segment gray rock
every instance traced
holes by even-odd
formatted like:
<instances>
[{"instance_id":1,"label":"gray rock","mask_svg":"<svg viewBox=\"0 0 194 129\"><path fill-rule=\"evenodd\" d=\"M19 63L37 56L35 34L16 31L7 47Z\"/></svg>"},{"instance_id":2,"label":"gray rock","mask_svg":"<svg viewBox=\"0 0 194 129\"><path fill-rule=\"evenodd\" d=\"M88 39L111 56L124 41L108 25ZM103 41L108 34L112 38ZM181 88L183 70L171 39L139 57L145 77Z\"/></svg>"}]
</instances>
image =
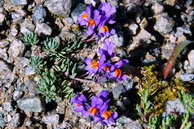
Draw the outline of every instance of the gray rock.
<instances>
[{"instance_id":1,"label":"gray rock","mask_svg":"<svg viewBox=\"0 0 194 129\"><path fill-rule=\"evenodd\" d=\"M12 42L8 51L9 57L11 62L12 62L16 59L15 58L23 55L25 49L25 45L19 40L15 39L17 40L15 40Z\"/></svg>"},{"instance_id":2,"label":"gray rock","mask_svg":"<svg viewBox=\"0 0 194 129\"><path fill-rule=\"evenodd\" d=\"M13 115L11 120L10 123L11 127L15 128L19 126L20 124L20 114L18 113L14 113L14 115Z\"/></svg>"},{"instance_id":3,"label":"gray rock","mask_svg":"<svg viewBox=\"0 0 194 129\"><path fill-rule=\"evenodd\" d=\"M0 113L0 128L4 128L5 126L5 122L3 116L4 115Z\"/></svg>"},{"instance_id":4,"label":"gray rock","mask_svg":"<svg viewBox=\"0 0 194 129\"><path fill-rule=\"evenodd\" d=\"M113 6L118 7L119 1L120 0L107 0L107 2L111 4Z\"/></svg>"},{"instance_id":5,"label":"gray rock","mask_svg":"<svg viewBox=\"0 0 194 129\"><path fill-rule=\"evenodd\" d=\"M9 35L15 37L16 37L19 32L19 30L17 26L18 25L13 25L15 24L11 25L10 31Z\"/></svg>"},{"instance_id":6,"label":"gray rock","mask_svg":"<svg viewBox=\"0 0 194 129\"><path fill-rule=\"evenodd\" d=\"M175 35L177 37L181 36L183 33L187 34L192 35L192 33L189 26L181 26L183 27L179 27L175 28L177 29L177 31Z\"/></svg>"},{"instance_id":7,"label":"gray rock","mask_svg":"<svg viewBox=\"0 0 194 129\"><path fill-rule=\"evenodd\" d=\"M116 100L117 99L121 96L121 94L126 92L126 90L124 86L123 85L119 85L115 87L114 86L112 90L113 96Z\"/></svg>"},{"instance_id":8,"label":"gray rock","mask_svg":"<svg viewBox=\"0 0 194 129\"><path fill-rule=\"evenodd\" d=\"M56 15L64 17L68 17L70 13L72 4L72 0L47 0L45 3L45 5L51 13L55 14Z\"/></svg>"},{"instance_id":9,"label":"gray rock","mask_svg":"<svg viewBox=\"0 0 194 129\"><path fill-rule=\"evenodd\" d=\"M125 129L143 129L139 121L134 121L132 122L131 122L126 125L125 124Z\"/></svg>"},{"instance_id":10,"label":"gray rock","mask_svg":"<svg viewBox=\"0 0 194 129\"><path fill-rule=\"evenodd\" d=\"M17 5L27 5L27 0L11 0L12 4Z\"/></svg>"},{"instance_id":11,"label":"gray rock","mask_svg":"<svg viewBox=\"0 0 194 129\"><path fill-rule=\"evenodd\" d=\"M26 97L28 98L21 99L17 101L17 104L20 109L25 111L26 112L42 112L44 109L43 103L41 101L39 97Z\"/></svg>"},{"instance_id":12,"label":"gray rock","mask_svg":"<svg viewBox=\"0 0 194 129\"><path fill-rule=\"evenodd\" d=\"M0 13L0 26L4 21L5 19L5 15L2 13Z\"/></svg>"},{"instance_id":13,"label":"gray rock","mask_svg":"<svg viewBox=\"0 0 194 129\"><path fill-rule=\"evenodd\" d=\"M23 94L23 92L21 91L16 91L18 90L14 91L13 96L13 98L15 101L21 98Z\"/></svg>"},{"instance_id":14,"label":"gray rock","mask_svg":"<svg viewBox=\"0 0 194 129\"><path fill-rule=\"evenodd\" d=\"M85 4L92 4L94 7L98 1L99 3L99 0L84 0Z\"/></svg>"},{"instance_id":15,"label":"gray rock","mask_svg":"<svg viewBox=\"0 0 194 129\"><path fill-rule=\"evenodd\" d=\"M85 9L86 11L86 5L81 3L79 3L73 11L72 10L71 16L73 19L76 24L78 18Z\"/></svg>"},{"instance_id":16,"label":"gray rock","mask_svg":"<svg viewBox=\"0 0 194 129\"><path fill-rule=\"evenodd\" d=\"M134 50L136 48L142 45L145 45L145 43L149 44L152 37L152 35L147 31L143 29L134 37L133 36L133 41L131 45L129 46L128 51Z\"/></svg>"},{"instance_id":17,"label":"gray rock","mask_svg":"<svg viewBox=\"0 0 194 129\"><path fill-rule=\"evenodd\" d=\"M52 31L51 27L48 25L44 23L39 24L38 22L36 25L36 27L35 32L39 35L43 34L46 35L51 35Z\"/></svg>"},{"instance_id":18,"label":"gray rock","mask_svg":"<svg viewBox=\"0 0 194 129\"><path fill-rule=\"evenodd\" d=\"M117 119L117 125L122 126L121 128L130 129L142 129L142 127L139 121L134 121L130 119L125 116L121 116L121 117Z\"/></svg>"},{"instance_id":19,"label":"gray rock","mask_svg":"<svg viewBox=\"0 0 194 129\"><path fill-rule=\"evenodd\" d=\"M0 48L0 56L3 60L7 60L8 58L7 52L7 48Z\"/></svg>"},{"instance_id":20,"label":"gray rock","mask_svg":"<svg viewBox=\"0 0 194 129\"><path fill-rule=\"evenodd\" d=\"M12 82L14 81L15 77L10 68L10 66L9 66L4 62L0 60L0 86L4 87L2 86L9 88L10 87Z\"/></svg>"},{"instance_id":21,"label":"gray rock","mask_svg":"<svg viewBox=\"0 0 194 129\"><path fill-rule=\"evenodd\" d=\"M191 50L188 55L188 58L190 69L192 69L193 72L194 70L194 50Z\"/></svg>"},{"instance_id":22,"label":"gray rock","mask_svg":"<svg viewBox=\"0 0 194 129\"><path fill-rule=\"evenodd\" d=\"M160 15L156 17L156 24L154 25L154 29L160 33L162 34L166 34L172 31L174 25L174 21L169 17L166 15Z\"/></svg>"},{"instance_id":23,"label":"gray rock","mask_svg":"<svg viewBox=\"0 0 194 129\"><path fill-rule=\"evenodd\" d=\"M136 35L137 33L137 31L139 27L137 24L133 24L129 25L129 30L131 31L132 35Z\"/></svg>"},{"instance_id":24,"label":"gray rock","mask_svg":"<svg viewBox=\"0 0 194 129\"><path fill-rule=\"evenodd\" d=\"M24 70L24 74L27 76L31 76L35 74L36 74L36 73L35 69L31 66L27 66L29 67L25 67Z\"/></svg>"},{"instance_id":25,"label":"gray rock","mask_svg":"<svg viewBox=\"0 0 194 129\"><path fill-rule=\"evenodd\" d=\"M26 15L27 14L25 10L19 9L11 13L11 18L12 16L13 23L20 23L24 20L23 19Z\"/></svg>"},{"instance_id":26,"label":"gray rock","mask_svg":"<svg viewBox=\"0 0 194 129\"><path fill-rule=\"evenodd\" d=\"M0 0L0 7L2 7L4 3L4 0Z\"/></svg>"},{"instance_id":27,"label":"gray rock","mask_svg":"<svg viewBox=\"0 0 194 129\"><path fill-rule=\"evenodd\" d=\"M162 46L162 57L166 59L169 59L172 54L173 51L176 46L176 44L175 43L167 42L166 44Z\"/></svg>"},{"instance_id":28,"label":"gray rock","mask_svg":"<svg viewBox=\"0 0 194 129\"><path fill-rule=\"evenodd\" d=\"M29 19L27 17L20 25L20 32L23 34L29 33L34 31L35 29L35 25L31 23L33 22Z\"/></svg>"},{"instance_id":29,"label":"gray rock","mask_svg":"<svg viewBox=\"0 0 194 129\"><path fill-rule=\"evenodd\" d=\"M161 4L157 2L155 2L151 8L153 10L154 14L159 14L163 12L164 8L165 7Z\"/></svg>"},{"instance_id":30,"label":"gray rock","mask_svg":"<svg viewBox=\"0 0 194 129\"><path fill-rule=\"evenodd\" d=\"M8 46L9 45L9 41L7 40L1 40L0 43L0 48L4 48Z\"/></svg>"},{"instance_id":31,"label":"gray rock","mask_svg":"<svg viewBox=\"0 0 194 129\"><path fill-rule=\"evenodd\" d=\"M23 74L21 73L23 73L23 69L27 66L29 65L30 61L30 60L24 57L20 57L16 58L16 59L14 63L15 65L14 70L15 68L15 72Z\"/></svg>"},{"instance_id":32,"label":"gray rock","mask_svg":"<svg viewBox=\"0 0 194 129\"><path fill-rule=\"evenodd\" d=\"M42 119L43 122L47 124L55 124L59 123L59 115L57 114L52 114L50 115L44 116Z\"/></svg>"},{"instance_id":33,"label":"gray rock","mask_svg":"<svg viewBox=\"0 0 194 129\"><path fill-rule=\"evenodd\" d=\"M124 5L133 4L140 5L146 0L122 0L122 1Z\"/></svg>"},{"instance_id":34,"label":"gray rock","mask_svg":"<svg viewBox=\"0 0 194 129\"><path fill-rule=\"evenodd\" d=\"M9 112L13 110L12 103L10 102L7 102L3 103L3 110L7 112Z\"/></svg>"},{"instance_id":35,"label":"gray rock","mask_svg":"<svg viewBox=\"0 0 194 129\"><path fill-rule=\"evenodd\" d=\"M45 8L41 5L40 5L36 7L35 8L33 11L32 20L36 23L37 22L41 23L45 21L44 20L46 16L46 12Z\"/></svg>"},{"instance_id":36,"label":"gray rock","mask_svg":"<svg viewBox=\"0 0 194 129\"><path fill-rule=\"evenodd\" d=\"M186 112L186 111L183 104L182 103L179 99L175 99L177 100L170 100L166 102L166 113L165 111L163 115L170 115L168 114L172 113L176 112L181 114Z\"/></svg>"},{"instance_id":37,"label":"gray rock","mask_svg":"<svg viewBox=\"0 0 194 129\"><path fill-rule=\"evenodd\" d=\"M128 91L132 88L134 83L133 82L131 79L128 79L124 81L123 82L122 84L116 83L113 84L113 89L112 90L113 96L116 100L117 99L122 95L120 94L123 94Z\"/></svg>"},{"instance_id":38,"label":"gray rock","mask_svg":"<svg viewBox=\"0 0 194 129\"><path fill-rule=\"evenodd\" d=\"M182 74L181 76L180 74L180 79L185 82L191 81L194 82L194 74Z\"/></svg>"},{"instance_id":39,"label":"gray rock","mask_svg":"<svg viewBox=\"0 0 194 129\"><path fill-rule=\"evenodd\" d=\"M25 78L27 79L26 80L24 84L25 84L28 89L29 94L27 95L32 96L34 96L38 94L36 88L38 87L36 83L34 83L36 82L30 79Z\"/></svg>"}]
</instances>

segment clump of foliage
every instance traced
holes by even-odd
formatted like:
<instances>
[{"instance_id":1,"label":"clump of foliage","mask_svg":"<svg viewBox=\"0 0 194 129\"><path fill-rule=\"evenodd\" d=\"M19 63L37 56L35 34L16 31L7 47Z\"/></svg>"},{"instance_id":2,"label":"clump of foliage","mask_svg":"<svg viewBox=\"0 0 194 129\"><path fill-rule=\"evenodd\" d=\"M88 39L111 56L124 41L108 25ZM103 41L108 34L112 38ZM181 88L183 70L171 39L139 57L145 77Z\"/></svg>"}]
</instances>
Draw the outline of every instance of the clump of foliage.
<instances>
[{"instance_id":1,"label":"clump of foliage","mask_svg":"<svg viewBox=\"0 0 194 129\"><path fill-rule=\"evenodd\" d=\"M36 45L39 41L37 34L32 32L28 32L30 33L26 33L22 39L23 42L27 45Z\"/></svg>"},{"instance_id":2,"label":"clump of foliage","mask_svg":"<svg viewBox=\"0 0 194 129\"><path fill-rule=\"evenodd\" d=\"M38 87L37 89L44 98L45 98L46 102L54 101L64 99L62 98L66 98L68 99L74 96L74 91L72 87L71 79L75 77L79 73L80 69L79 69L81 64L79 59L75 58L75 54L82 48L85 47L83 40L78 36L74 39L70 39L68 40L64 43L60 43L58 39L51 37L46 37L45 41L40 41L38 37L35 33L28 33L24 35L23 40L26 45L36 45L39 43L41 46L40 42L44 43L42 48L42 46L39 47L43 49L39 52L43 52L47 54L46 55L42 57L36 56L32 56L31 59L31 63L32 67L36 70L36 74L37 73L39 78L37 84L38 82Z\"/></svg>"},{"instance_id":3,"label":"clump of foliage","mask_svg":"<svg viewBox=\"0 0 194 129\"><path fill-rule=\"evenodd\" d=\"M44 60L38 56L32 56L31 59L31 64L32 66L36 71L38 73L42 72L41 71L44 67L46 63L45 61L44 63Z\"/></svg>"},{"instance_id":4,"label":"clump of foliage","mask_svg":"<svg viewBox=\"0 0 194 129\"><path fill-rule=\"evenodd\" d=\"M44 73L43 73L39 82L39 84L38 91L42 94L46 101L47 102L60 100L64 96L66 98L70 98L74 96L74 92L72 88L70 88L70 85L68 81L66 80L65 80L58 75L52 70L49 71Z\"/></svg>"},{"instance_id":5,"label":"clump of foliage","mask_svg":"<svg viewBox=\"0 0 194 129\"><path fill-rule=\"evenodd\" d=\"M172 80L169 82L163 81L158 79L159 77L157 72L154 72L155 67L153 64L152 66L144 67L143 77L141 80L141 86L138 94L139 94L140 98L140 102L141 103L136 106L136 110L137 110L142 122L148 123L148 125L149 129L167 129L171 128L190 129L191 127L191 122L189 122L189 115L192 111L193 113L194 102L193 98L187 94L186 93L188 85L184 84L179 80ZM185 108L187 112L183 114L178 115L173 113L166 115L168 116L163 116L163 113L165 110L164 104L169 100L172 100L178 97L179 97L185 107ZM182 123L179 122L182 121Z\"/></svg>"},{"instance_id":6,"label":"clump of foliage","mask_svg":"<svg viewBox=\"0 0 194 129\"><path fill-rule=\"evenodd\" d=\"M54 38L49 38L51 37L48 38L47 36L46 40L43 41L44 46L45 50L49 51L50 53L54 52L58 49L60 44L58 40Z\"/></svg>"}]
</instances>

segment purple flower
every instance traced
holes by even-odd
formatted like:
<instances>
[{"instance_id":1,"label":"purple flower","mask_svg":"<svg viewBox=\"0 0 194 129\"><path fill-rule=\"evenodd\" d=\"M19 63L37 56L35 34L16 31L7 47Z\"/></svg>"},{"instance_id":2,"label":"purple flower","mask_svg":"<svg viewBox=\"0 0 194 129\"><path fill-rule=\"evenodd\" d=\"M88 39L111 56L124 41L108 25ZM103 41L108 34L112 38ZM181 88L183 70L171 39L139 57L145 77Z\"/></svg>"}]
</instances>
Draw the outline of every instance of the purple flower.
<instances>
[{"instance_id":1,"label":"purple flower","mask_svg":"<svg viewBox=\"0 0 194 129\"><path fill-rule=\"evenodd\" d=\"M110 100L108 97L109 95L108 91L104 91L100 92L97 96L93 96L91 102L91 106L97 108L99 112L100 113L101 113L108 109L108 107Z\"/></svg>"},{"instance_id":2,"label":"purple flower","mask_svg":"<svg viewBox=\"0 0 194 129\"><path fill-rule=\"evenodd\" d=\"M108 3L106 2L102 2L99 8L99 10L103 11L102 12L102 16L103 15L107 18L109 18L115 14L116 12L116 8ZM111 19L109 22L109 24L114 24L115 20L114 23Z\"/></svg>"},{"instance_id":3,"label":"purple flower","mask_svg":"<svg viewBox=\"0 0 194 129\"><path fill-rule=\"evenodd\" d=\"M105 56L101 56L99 60L95 59L87 58L86 57L85 62L87 65L85 68L86 71L87 69L88 73L88 74L92 75L92 76L96 74L96 73L100 71L101 66L103 65L106 59L106 57Z\"/></svg>"},{"instance_id":4,"label":"purple flower","mask_svg":"<svg viewBox=\"0 0 194 129\"><path fill-rule=\"evenodd\" d=\"M109 55L112 55L116 47L116 45L112 42L110 40L106 39L105 41L102 49L103 49L108 52Z\"/></svg>"},{"instance_id":5,"label":"purple flower","mask_svg":"<svg viewBox=\"0 0 194 129\"><path fill-rule=\"evenodd\" d=\"M101 121L102 124L106 125L110 125L114 124L116 119L117 119L118 115L118 113L117 112L105 111L100 115L102 116Z\"/></svg>"},{"instance_id":6,"label":"purple flower","mask_svg":"<svg viewBox=\"0 0 194 129\"><path fill-rule=\"evenodd\" d=\"M87 65L85 68L85 70L87 70L90 75L93 75L97 73L99 69L99 61L94 59L88 58L86 58L85 61Z\"/></svg>"},{"instance_id":7,"label":"purple flower","mask_svg":"<svg viewBox=\"0 0 194 129\"><path fill-rule=\"evenodd\" d=\"M92 35L93 34L95 30L94 30L98 25L100 22L100 20L101 16L99 11L98 10L94 10L94 17L89 19L88 21L87 28L88 26L87 31L87 33L86 31L87 35Z\"/></svg>"},{"instance_id":8,"label":"purple flower","mask_svg":"<svg viewBox=\"0 0 194 129\"><path fill-rule=\"evenodd\" d=\"M87 28L87 32L85 33L89 36L97 32L98 36L108 36L115 33L115 30L113 29L110 30L108 26L105 24L114 24L115 22L114 17L116 12L116 8L105 2L103 2L99 7L98 9L93 10L93 6L91 5L88 6L86 10L82 13L78 19L78 24L82 25L80 26L86 26Z\"/></svg>"},{"instance_id":9,"label":"purple flower","mask_svg":"<svg viewBox=\"0 0 194 129\"><path fill-rule=\"evenodd\" d=\"M84 95L83 94L79 94L77 95L71 99L71 101L74 105L74 111L77 112L81 113L83 116L87 116L90 114L88 112L89 106L88 103L87 105L88 101Z\"/></svg>"},{"instance_id":10,"label":"purple flower","mask_svg":"<svg viewBox=\"0 0 194 129\"><path fill-rule=\"evenodd\" d=\"M74 105L74 111L77 112L81 113L82 115L87 117L90 116L96 122L100 122L105 125L110 125L115 123L115 119L119 116L118 115L116 112L112 112L108 111L110 99L109 96L109 92L106 90L102 90L100 93L95 96L93 96L91 100L91 104L89 104L88 100L86 98L83 94L79 94L71 99L71 101Z\"/></svg>"},{"instance_id":11,"label":"purple flower","mask_svg":"<svg viewBox=\"0 0 194 129\"><path fill-rule=\"evenodd\" d=\"M111 66L110 71L111 71L110 78L120 81L124 80L128 78L129 77L125 74L124 73L121 68L122 67L129 62L127 61L129 60L124 59L119 61L118 62Z\"/></svg>"},{"instance_id":12,"label":"purple flower","mask_svg":"<svg viewBox=\"0 0 194 129\"><path fill-rule=\"evenodd\" d=\"M83 25L81 26L85 25L88 25L88 20L91 19L91 15L93 7L92 5L88 5L86 10L83 12L82 13L78 18L78 24Z\"/></svg>"}]
</instances>

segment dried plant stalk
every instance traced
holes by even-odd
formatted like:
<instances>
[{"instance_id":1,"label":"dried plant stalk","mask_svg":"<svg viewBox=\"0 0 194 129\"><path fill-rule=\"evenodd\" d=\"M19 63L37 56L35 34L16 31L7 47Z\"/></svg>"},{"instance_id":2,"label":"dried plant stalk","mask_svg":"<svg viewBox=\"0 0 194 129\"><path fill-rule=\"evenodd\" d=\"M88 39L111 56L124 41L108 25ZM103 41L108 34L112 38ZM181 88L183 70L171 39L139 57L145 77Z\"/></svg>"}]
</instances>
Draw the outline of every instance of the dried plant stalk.
<instances>
[{"instance_id":1,"label":"dried plant stalk","mask_svg":"<svg viewBox=\"0 0 194 129\"><path fill-rule=\"evenodd\" d=\"M186 40L182 42L178 45L177 45L168 61L166 66L164 67L163 72L163 76L165 80L168 76L175 63L177 58L181 52L185 47L191 43L192 43L192 41Z\"/></svg>"}]
</instances>

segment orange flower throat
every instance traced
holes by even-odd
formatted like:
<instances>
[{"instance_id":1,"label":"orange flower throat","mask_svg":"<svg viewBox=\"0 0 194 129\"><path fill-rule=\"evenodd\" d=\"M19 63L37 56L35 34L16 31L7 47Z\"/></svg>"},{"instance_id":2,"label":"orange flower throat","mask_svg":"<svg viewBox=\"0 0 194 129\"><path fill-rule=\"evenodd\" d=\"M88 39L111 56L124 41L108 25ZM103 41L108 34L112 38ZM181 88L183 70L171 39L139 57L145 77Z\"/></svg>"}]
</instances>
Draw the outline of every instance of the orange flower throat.
<instances>
[{"instance_id":1,"label":"orange flower throat","mask_svg":"<svg viewBox=\"0 0 194 129\"><path fill-rule=\"evenodd\" d=\"M82 16L82 18L88 18L89 14L88 16L88 13L84 13Z\"/></svg>"},{"instance_id":2,"label":"orange flower throat","mask_svg":"<svg viewBox=\"0 0 194 129\"><path fill-rule=\"evenodd\" d=\"M93 59L90 65L91 67L96 69L100 66L99 65L98 61L94 60Z\"/></svg>"},{"instance_id":3,"label":"orange flower throat","mask_svg":"<svg viewBox=\"0 0 194 129\"><path fill-rule=\"evenodd\" d=\"M121 69L115 69L114 73L116 77L120 77L122 74L122 73Z\"/></svg>"},{"instance_id":4,"label":"orange flower throat","mask_svg":"<svg viewBox=\"0 0 194 129\"><path fill-rule=\"evenodd\" d=\"M110 71L110 68L107 66L105 66L104 69L106 71Z\"/></svg>"},{"instance_id":5,"label":"orange flower throat","mask_svg":"<svg viewBox=\"0 0 194 129\"><path fill-rule=\"evenodd\" d=\"M94 26L95 25L95 21L93 19L89 19L88 22L89 27L90 26Z\"/></svg>"},{"instance_id":6,"label":"orange flower throat","mask_svg":"<svg viewBox=\"0 0 194 129\"><path fill-rule=\"evenodd\" d=\"M89 109L89 112L93 115L95 115L98 111L98 109L94 107L93 107Z\"/></svg>"},{"instance_id":7,"label":"orange flower throat","mask_svg":"<svg viewBox=\"0 0 194 129\"><path fill-rule=\"evenodd\" d=\"M101 28L103 32L109 32L109 30L108 26L102 26Z\"/></svg>"},{"instance_id":8,"label":"orange flower throat","mask_svg":"<svg viewBox=\"0 0 194 129\"><path fill-rule=\"evenodd\" d=\"M106 120L110 118L112 114L110 111L105 111L104 113L103 111L102 118L103 116Z\"/></svg>"}]
</instances>

